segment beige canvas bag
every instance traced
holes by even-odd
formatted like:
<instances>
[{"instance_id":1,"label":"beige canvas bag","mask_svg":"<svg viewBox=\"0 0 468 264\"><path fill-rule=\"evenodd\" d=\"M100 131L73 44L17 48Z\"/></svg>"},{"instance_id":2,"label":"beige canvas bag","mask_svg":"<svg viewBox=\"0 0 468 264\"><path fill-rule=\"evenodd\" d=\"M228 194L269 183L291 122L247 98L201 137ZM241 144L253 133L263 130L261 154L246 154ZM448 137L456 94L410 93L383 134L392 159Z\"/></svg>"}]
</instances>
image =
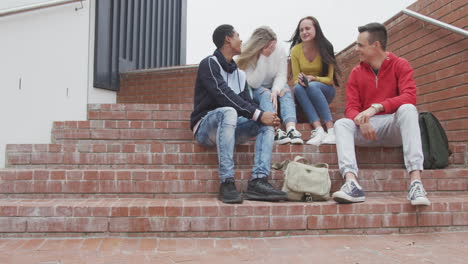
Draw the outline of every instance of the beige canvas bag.
<instances>
[{"instance_id":1,"label":"beige canvas bag","mask_svg":"<svg viewBox=\"0 0 468 264\"><path fill-rule=\"evenodd\" d=\"M324 201L330 199L330 193L331 183L328 171L328 164L324 163L314 164L309 164L308 160L300 156L296 156L292 162L288 160L272 165L276 169L284 169L284 181L282 191L286 192L289 200L298 201Z\"/></svg>"}]
</instances>

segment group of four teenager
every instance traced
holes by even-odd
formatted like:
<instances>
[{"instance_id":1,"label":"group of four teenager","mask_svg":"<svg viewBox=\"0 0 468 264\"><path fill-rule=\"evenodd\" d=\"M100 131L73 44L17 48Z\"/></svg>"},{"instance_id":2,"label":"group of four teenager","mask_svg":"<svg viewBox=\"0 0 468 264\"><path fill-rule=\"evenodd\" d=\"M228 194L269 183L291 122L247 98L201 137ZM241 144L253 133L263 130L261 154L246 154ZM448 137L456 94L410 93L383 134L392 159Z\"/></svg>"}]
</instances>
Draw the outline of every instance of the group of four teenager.
<instances>
[{"instance_id":1,"label":"group of four teenager","mask_svg":"<svg viewBox=\"0 0 468 264\"><path fill-rule=\"evenodd\" d=\"M334 124L329 106L335 95L334 85L338 86L337 76L340 70L335 58L332 44L326 39L316 18L308 16L300 20L291 40L290 58L295 97L313 128L310 139L305 143L315 145L336 143L340 171L346 181L340 190L333 194L333 199L340 203L364 202L365 198L363 188L357 183L358 171L354 146L403 146L405 165L411 178L408 200L414 205L429 205L421 179L423 158L416 105L416 90L412 69L407 61L386 51L387 33L385 27L378 23L371 23L359 28L359 34L356 47L361 63L352 70L346 86L346 104L345 117ZM217 146L220 182L219 199L226 203L241 203L244 199L268 201L285 200L287 194L274 188L266 179L270 174L271 159L274 141L280 144L303 144L302 135L296 128L296 109L292 93L288 85L287 56L276 35L269 27L258 27L243 46L238 32L230 25L221 25L213 32L213 41L217 48L214 53L200 62L195 86L194 109L191 115L191 127L196 141L205 146ZM251 177L243 196L235 186L233 154L235 144L241 144L256 136L254 164ZM277 115L279 105L281 118ZM285 132L280 128L284 123Z\"/></svg>"}]
</instances>

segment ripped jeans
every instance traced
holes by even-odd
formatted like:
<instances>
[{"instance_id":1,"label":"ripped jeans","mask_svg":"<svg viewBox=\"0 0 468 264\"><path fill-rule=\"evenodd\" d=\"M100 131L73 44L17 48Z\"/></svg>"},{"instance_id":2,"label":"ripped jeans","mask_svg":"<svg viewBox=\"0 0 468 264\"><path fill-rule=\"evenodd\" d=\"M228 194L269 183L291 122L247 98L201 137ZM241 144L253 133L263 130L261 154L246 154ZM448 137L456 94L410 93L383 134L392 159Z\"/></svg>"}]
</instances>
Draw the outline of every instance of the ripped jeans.
<instances>
[{"instance_id":1,"label":"ripped jeans","mask_svg":"<svg viewBox=\"0 0 468 264\"><path fill-rule=\"evenodd\" d=\"M216 146L217 148L219 167L219 176L222 183L227 178L234 177L234 160L233 156L235 144L242 144L251 138L256 137L254 164L252 172L252 178L261 178L269 176L270 172L271 160L274 137L274 131L273 127L264 125L244 117L238 117L237 111L231 107L220 107L207 113L202 119L195 135L196 140L201 144L205 146Z\"/></svg>"},{"instance_id":2,"label":"ripped jeans","mask_svg":"<svg viewBox=\"0 0 468 264\"><path fill-rule=\"evenodd\" d=\"M297 123L296 112L295 104L290 90L288 85L286 84L280 92L278 96L279 106L280 104L281 119L284 124L291 122ZM270 98L271 96L271 88L260 87L253 90L253 98L255 102L259 104L260 108L264 111L271 112L276 112Z\"/></svg>"}]
</instances>

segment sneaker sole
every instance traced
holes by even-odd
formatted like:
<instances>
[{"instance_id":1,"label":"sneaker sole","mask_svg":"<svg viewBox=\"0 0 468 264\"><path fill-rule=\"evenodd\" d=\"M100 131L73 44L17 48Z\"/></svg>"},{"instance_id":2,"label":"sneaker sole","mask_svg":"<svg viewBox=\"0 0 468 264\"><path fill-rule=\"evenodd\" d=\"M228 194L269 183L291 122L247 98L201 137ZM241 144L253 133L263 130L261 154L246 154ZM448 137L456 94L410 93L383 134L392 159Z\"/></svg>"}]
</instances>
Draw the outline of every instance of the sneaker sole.
<instances>
[{"instance_id":1,"label":"sneaker sole","mask_svg":"<svg viewBox=\"0 0 468 264\"><path fill-rule=\"evenodd\" d=\"M305 143L308 145L320 146L321 143L315 144L317 143L311 143L308 141Z\"/></svg>"},{"instance_id":2,"label":"sneaker sole","mask_svg":"<svg viewBox=\"0 0 468 264\"><path fill-rule=\"evenodd\" d=\"M431 205L430 201L426 200L426 201L417 200L413 200L409 202L411 202L411 205L416 206L427 206Z\"/></svg>"},{"instance_id":3,"label":"sneaker sole","mask_svg":"<svg viewBox=\"0 0 468 264\"><path fill-rule=\"evenodd\" d=\"M287 195L263 195L248 193L244 193L244 199L248 200L267 201L282 201L282 200L286 201L287 199Z\"/></svg>"},{"instance_id":4,"label":"sneaker sole","mask_svg":"<svg viewBox=\"0 0 468 264\"><path fill-rule=\"evenodd\" d=\"M292 141L288 138L280 140L278 140L275 141L275 143L281 145L290 143Z\"/></svg>"},{"instance_id":5,"label":"sneaker sole","mask_svg":"<svg viewBox=\"0 0 468 264\"><path fill-rule=\"evenodd\" d=\"M334 201L335 201L338 203L355 203L364 202L365 200L365 196L363 197L354 197L347 195L343 193L334 193L332 197Z\"/></svg>"},{"instance_id":6,"label":"sneaker sole","mask_svg":"<svg viewBox=\"0 0 468 264\"><path fill-rule=\"evenodd\" d=\"M298 138L294 139L292 139L291 142L291 144L303 144L304 143L302 139Z\"/></svg>"},{"instance_id":7,"label":"sneaker sole","mask_svg":"<svg viewBox=\"0 0 468 264\"><path fill-rule=\"evenodd\" d=\"M243 201L242 197L238 199L229 200L220 198L219 196L218 199L219 200L223 202L223 203L230 204L239 204L243 203Z\"/></svg>"}]
</instances>

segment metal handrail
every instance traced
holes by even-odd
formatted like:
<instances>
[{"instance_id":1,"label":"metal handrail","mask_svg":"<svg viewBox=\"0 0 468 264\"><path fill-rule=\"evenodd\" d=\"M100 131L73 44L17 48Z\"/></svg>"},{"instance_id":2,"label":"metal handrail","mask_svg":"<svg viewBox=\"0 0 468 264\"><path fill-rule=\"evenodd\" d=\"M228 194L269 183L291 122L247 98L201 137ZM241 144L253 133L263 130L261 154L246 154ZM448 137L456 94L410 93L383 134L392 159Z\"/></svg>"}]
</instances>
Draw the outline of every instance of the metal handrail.
<instances>
[{"instance_id":1,"label":"metal handrail","mask_svg":"<svg viewBox=\"0 0 468 264\"><path fill-rule=\"evenodd\" d=\"M465 37L468 37L468 31L440 21L423 15L408 9L403 9L402 12L408 15L416 18L421 20L435 25L451 31L462 35Z\"/></svg>"},{"instance_id":2,"label":"metal handrail","mask_svg":"<svg viewBox=\"0 0 468 264\"><path fill-rule=\"evenodd\" d=\"M75 2L82 2L85 0L52 0L54 1L49 1L41 3L34 4L17 7L1 10L0 11L0 17L16 14L21 13L32 11L36 10L41 9L58 6L68 4Z\"/></svg>"}]
</instances>

